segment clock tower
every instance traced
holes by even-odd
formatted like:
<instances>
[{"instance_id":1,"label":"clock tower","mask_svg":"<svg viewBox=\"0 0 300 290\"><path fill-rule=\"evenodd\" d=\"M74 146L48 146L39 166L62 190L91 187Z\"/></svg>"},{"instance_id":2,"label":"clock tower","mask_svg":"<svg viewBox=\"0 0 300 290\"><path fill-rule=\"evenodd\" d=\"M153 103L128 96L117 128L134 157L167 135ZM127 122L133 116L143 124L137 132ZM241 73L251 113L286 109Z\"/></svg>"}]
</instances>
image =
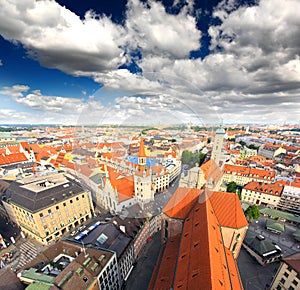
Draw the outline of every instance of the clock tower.
<instances>
[{"instance_id":1,"label":"clock tower","mask_svg":"<svg viewBox=\"0 0 300 290\"><path fill-rule=\"evenodd\" d=\"M154 199L154 194L153 194L151 178L151 171L146 165L147 158L145 150L144 141L142 138L140 142L140 147L138 157L138 170L135 172L134 177L134 182L135 196L138 202L145 203L146 203Z\"/></svg>"}]
</instances>

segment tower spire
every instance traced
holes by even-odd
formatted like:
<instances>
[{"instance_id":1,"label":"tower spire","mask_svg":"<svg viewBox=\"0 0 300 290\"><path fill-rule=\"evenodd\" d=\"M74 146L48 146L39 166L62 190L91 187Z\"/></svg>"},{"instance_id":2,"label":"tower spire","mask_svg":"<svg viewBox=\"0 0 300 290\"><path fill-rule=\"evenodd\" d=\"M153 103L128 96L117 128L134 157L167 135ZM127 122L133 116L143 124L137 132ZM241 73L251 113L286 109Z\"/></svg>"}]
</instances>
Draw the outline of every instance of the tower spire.
<instances>
[{"instance_id":1,"label":"tower spire","mask_svg":"<svg viewBox=\"0 0 300 290\"><path fill-rule=\"evenodd\" d=\"M139 153L138 157L146 157L145 149L144 144L144 140L145 139L141 138L140 143Z\"/></svg>"},{"instance_id":2,"label":"tower spire","mask_svg":"<svg viewBox=\"0 0 300 290\"><path fill-rule=\"evenodd\" d=\"M146 156L144 143L144 139L142 138L141 137L140 144L140 145L138 157L138 165L141 166L145 166L146 164Z\"/></svg>"}]
</instances>

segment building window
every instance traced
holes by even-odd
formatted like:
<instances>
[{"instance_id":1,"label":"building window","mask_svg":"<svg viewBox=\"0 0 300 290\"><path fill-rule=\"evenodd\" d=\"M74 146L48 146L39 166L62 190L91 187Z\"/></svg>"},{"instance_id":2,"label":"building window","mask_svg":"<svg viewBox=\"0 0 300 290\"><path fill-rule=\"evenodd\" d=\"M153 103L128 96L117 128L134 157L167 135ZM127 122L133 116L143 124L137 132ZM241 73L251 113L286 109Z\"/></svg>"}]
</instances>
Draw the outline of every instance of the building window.
<instances>
[{"instance_id":1,"label":"building window","mask_svg":"<svg viewBox=\"0 0 300 290\"><path fill-rule=\"evenodd\" d=\"M286 271L284 274L285 277L288 277L289 275Z\"/></svg>"},{"instance_id":2,"label":"building window","mask_svg":"<svg viewBox=\"0 0 300 290\"><path fill-rule=\"evenodd\" d=\"M63 203L63 206L66 207L66 203Z\"/></svg>"},{"instance_id":3,"label":"building window","mask_svg":"<svg viewBox=\"0 0 300 290\"><path fill-rule=\"evenodd\" d=\"M283 278L281 278L280 281L283 285L285 283L285 279Z\"/></svg>"},{"instance_id":4,"label":"building window","mask_svg":"<svg viewBox=\"0 0 300 290\"><path fill-rule=\"evenodd\" d=\"M86 284L88 282L88 278L85 276L84 275L83 280Z\"/></svg>"},{"instance_id":5,"label":"building window","mask_svg":"<svg viewBox=\"0 0 300 290\"><path fill-rule=\"evenodd\" d=\"M43 217L43 213L40 213L39 216L42 217Z\"/></svg>"},{"instance_id":6,"label":"building window","mask_svg":"<svg viewBox=\"0 0 300 290\"><path fill-rule=\"evenodd\" d=\"M51 213L51 209L50 210L49 208L48 213Z\"/></svg>"},{"instance_id":7,"label":"building window","mask_svg":"<svg viewBox=\"0 0 300 290\"><path fill-rule=\"evenodd\" d=\"M70 200L70 203L73 203L73 200Z\"/></svg>"},{"instance_id":8,"label":"building window","mask_svg":"<svg viewBox=\"0 0 300 290\"><path fill-rule=\"evenodd\" d=\"M59 210L59 206L56 206L56 210Z\"/></svg>"},{"instance_id":9,"label":"building window","mask_svg":"<svg viewBox=\"0 0 300 290\"><path fill-rule=\"evenodd\" d=\"M287 289L289 290L293 290L296 289L292 286L291 286Z\"/></svg>"},{"instance_id":10,"label":"building window","mask_svg":"<svg viewBox=\"0 0 300 290\"><path fill-rule=\"evenodd\" d=\"M298 285L298 282L295 280L294 279L292 283L296 286Z\"/></svg>"}]
</instances>

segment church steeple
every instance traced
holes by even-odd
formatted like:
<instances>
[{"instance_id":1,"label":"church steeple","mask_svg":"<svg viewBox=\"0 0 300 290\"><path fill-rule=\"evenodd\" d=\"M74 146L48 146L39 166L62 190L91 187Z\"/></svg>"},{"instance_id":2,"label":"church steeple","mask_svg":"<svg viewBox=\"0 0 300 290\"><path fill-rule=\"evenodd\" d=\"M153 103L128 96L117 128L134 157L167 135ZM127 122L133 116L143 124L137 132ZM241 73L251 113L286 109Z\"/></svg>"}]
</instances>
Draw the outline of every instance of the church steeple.
<instances>
[{"instance_id":1,"label":"church steeple","mask_svg":"<svg viewBox=\"0 0 300 290\"><path fill-rule=\"evenodd\" d=\"M142 138L141 138L139 151L138 158L138 165L141 166L145 166L146 164L146 156L144 143L144 139Z\"/></svg>"},{"instance_id":2,"label":"church steeple","mask_svg":"<svg viewBox=\"0 0 300 290\"><path fill-rule=\"evenodd\" d=\"M225 131L222 125L220 125L220 126L216 131L213 146L212 155L211 159L212 158L215 162L219 167L220 160L221 160L223 141L225 133Z\"/></svg>"}]
</instances>

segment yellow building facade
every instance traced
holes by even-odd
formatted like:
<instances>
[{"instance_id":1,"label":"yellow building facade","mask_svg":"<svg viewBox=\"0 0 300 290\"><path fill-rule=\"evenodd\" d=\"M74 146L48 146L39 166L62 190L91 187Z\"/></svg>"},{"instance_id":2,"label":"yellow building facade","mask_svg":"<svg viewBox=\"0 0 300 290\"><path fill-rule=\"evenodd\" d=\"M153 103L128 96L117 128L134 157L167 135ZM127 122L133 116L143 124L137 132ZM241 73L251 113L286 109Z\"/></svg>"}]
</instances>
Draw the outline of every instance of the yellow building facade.
<instances>
[{"instance_id":1,"label":"yellow building facade","mask_svg":"<svg viewBox=\"0 0 300 290\"><path fill-rule=\"evenodd\" d=\"M94 212L94 208L92 202L91 193L83 189L77 181L66 177L62 174L58 175L57 174L43 179L39 179L34 182L24 183L15 182L13 187L9 188L5 202L3 202L6 209L12 220L16 221L24 233L43 244L47 244L55 240L84 222L93 216ZM43 190L39 191L34 190L37 184L43 184ZM26 192L24 189L26 186Z\"/></svg>"}]
</instances>

